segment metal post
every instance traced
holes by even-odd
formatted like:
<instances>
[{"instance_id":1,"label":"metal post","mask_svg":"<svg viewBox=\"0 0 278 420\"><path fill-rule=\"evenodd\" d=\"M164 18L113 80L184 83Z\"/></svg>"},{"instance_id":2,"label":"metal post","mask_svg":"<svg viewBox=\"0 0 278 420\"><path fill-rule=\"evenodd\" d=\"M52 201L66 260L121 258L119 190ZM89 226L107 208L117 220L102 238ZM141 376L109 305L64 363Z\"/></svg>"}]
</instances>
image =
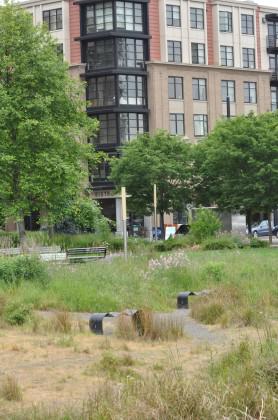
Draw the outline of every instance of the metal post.
<instances>
[{"instance_id":1,"label":"metal post","mask_svg":"<svg viewBox=\"0 0 278 420\"><path fill-rule=\"evenodd\" d=\"M231 116L230 107L230 98L228 95L226 99L227 111L227 117L229 120Z\"/></svg>"},{"instance_id":2,"label":"metal post","mask_svg":"<svg viewBox=\"0 0 278 420\"><path fill-rule=\"evenodd\" d=\"M127 226L126 203L126 189L127 188L123 187L121 189L122 212L123 230L124 248L124 254L126 261L127 259Z\"/></svg>"},{"instance_id":3,"label":"metal post","mask_svg":"<svg viewBox=\"0 0 278 420\"><path fill-rule=\"evenodd\" d=\"M154 184L153 189L154 198L153 196L154 208L154 217L155 233L155 239L157 242L157 195L156 184Z\"/></svg>"}]
</instances>

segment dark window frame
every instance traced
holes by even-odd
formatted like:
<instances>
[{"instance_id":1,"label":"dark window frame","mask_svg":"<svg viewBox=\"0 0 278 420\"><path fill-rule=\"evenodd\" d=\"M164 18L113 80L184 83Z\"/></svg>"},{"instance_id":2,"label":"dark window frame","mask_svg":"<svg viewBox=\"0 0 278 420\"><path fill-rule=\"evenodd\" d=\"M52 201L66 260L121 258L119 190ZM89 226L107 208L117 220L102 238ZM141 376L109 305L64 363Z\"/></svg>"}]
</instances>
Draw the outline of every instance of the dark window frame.
<instances>
[{"instance_id":1,"label":"dark window frame","mask_svg":"<svg viewBox=\"0 0 278 420\"><path fill-rule=\"evenodd\" d=\"M204 8L190 7L190 28L193 29L198 29L203 30L204 28Z\"/></svg>"},{"instance_id":2,"label":"dark window frame","mask_svg":"<svg viewBox=\"0 0 278 420\"><path fill-rule=\"evenodd\" d=\"M116 81L114 75L102 75L104 76L93 77L88 79L87 84L88 85L87 92L87 99L90 103L89 106L93 107L97 107L112 106L116 105ZM95 96L92 96L94 92Z\"/></svg>"},{"instance_id":3,"label":"dark window frame","mask_svg":"<svg viewBox=\"0 0 278 420\"><path fill-rule=\"evenodd\" d=\"M181 63L182 61L182 45L181 41L177 41L169 40L168 39L167 44L168 62Z\"/></svg>"},{"instance_id":4,"label":"dark window frame","mask_svg":"<svg viewBox=\"0 0 278 420\"><path fill-rule=\"evenodd\" d=\"M244 103L255 104L257 104L257 83L252 81L244 81ZM252 96L251 92L255 92L255 101L252 100Z\"/></svg>"},{"instance_id":5,"label":"dark window frame","mask_svg":"<svg viewBox=\"0 0 278 420\"><path fill-rule=\"evenodd\" d=\"M181 25L181 17L180 6L176 5L172 5L166 4L166 20L167 26L174 27L180 27ZM177 18L173 17L175 16L175 13L177 13L179 17ZM177 9L175 12L175 8Z\"/></svg>"},{"instance_id":6,"label":"dark window frame","mask_svg":"<svg viewBox=\"0 0 278 420\"><path fill-rule=\"evenodd\" d=\"M236 102L236 87L235 80L221 80L221 94L222 102L227 102L227 97L229 97L231 102L233 103ZM230 92L230 89L232 89L233 93L231 96ZM225 88L225 95L223 95L223 91Z\"/></svg>"},{"instance_id":7,"label":"dark window frame","mask_svg":"<svg viewBox=\"0 0 278 420\"><path fill-rule=\"evenodd\" d=\"M49 31L63 30L63 15L62 8L58 8L56 9L51 9L43 11L43 23L47 25ZM53 17L56 18L52 20Z\"/></svg>"},{"instance_id":8,"label":"dark window frame","mask_svg":"<svg viewBox=\"0 0 278 420\"><path fill-rule=\"evenodd\" d=\"M207 79L205 78L192 78L192 96L194 101L207 101ZM205 94L204 97L201 93L201 89L204 89ZM203 86L202 87L200 81L204 81L205 82ZM197 93L197 95L194 94Z\"/></svg>"},{"instance_id":9,"label":"dark window frame","mask_svg":"<svg viewBox=\"0 0 278 420\"><path fill-rule=\"evenodd\" d=\"M221 32L232 33L233 31L233 16L232 12L228 11L219 11L219 31Z\"/></svg>"},{"instance_id":10,"label":"dark window frame","mask_svg":"<svg viewBox=\"0 0 278 420\"><path fill-rule=\"evenodd\" d=\"M145 106L147 98L146 89L146 77L139 75L128 75L124 74L117 77L117 83L119 95L119 105L134 105ZM125 97L123 94L125 91ZM135 94L132 96L132 92ZM122 90L123 93L121 93L121 88Z\"/></svg>"},{"instance_id":11,"label":"dark window frame","mask_svg":"<svg viewBox=\"0 0 278 420\"><path fill-rule=\"evenodd\" d=\"M271 86L271 111L276 111L278 108L278 87L276 86ZM274 101L273 99L274 97Z\"/></svg>"},{"instance_id":12,"label":"dark window frame","mask_svg":"<svg viewBox=\"0 0 278 420\"><path fill-rule=\"evenodd\" d=\"M98 135L96 138L95 144L98 146L114 146L118 144L117 125L117 114L115 113L102 113L104 114L99 114L97 117L100 123L100 127ZM100 141L101 139L105 139L106 137L106 141ZM105 131L107 133L104 133L104 129ZM113 141L108 141L111 140Z\"/></svg>"},{"instance_id":13,"label":"dark window frame","mask_svg":"<svg viewBox=\"0 0 278 420\"><path fill-rule=\"evenodd\" d=\"M173 99L182 100L184 99L183 84L183 77L177 76L168 76L168 99ZM173 87L173 95L171 95L171 87ZM178 93L181 92L181 95Z\"/></svg>"},{"instance_id":14,"label":"dark window frame","mask_svg":"<svg viewBox=\"0 0 278 420\"><path fill-rule=\"evenodd\" d=\"M256 56L255 49L253 48L244 48L246 47L242 48L243 66L243 68L248 68L255 69L256 67Z\"/></svg>"},{"instance_id":15,"label":"dark window frame","mask_svg":"<svg viewBox=\"0 0 278 420\"><path fill-rule=\"evenodd\" d=\"M206 114L193 114L193 123L194 137L206 137L208 134L208 115ZM201 134L197 134L196 131L197 131L196 128L195 123L198 123L197 122L202 123L202 129L203 133ZM200 118L201 117L203 118Z\"/></svg>"},{"instance_id":16,"label":"dark window frame","mask_svg":"<svg viewBox=\"0 0 278 420\"><path fill-rule=\"evenodd\" d=\"M220 58L221 66L230 67L234 67L234 50L233 46L230 46L220 45ZM232 59L229 57L230 55L231 54ZM230 62L232 62L232 64L227 64ZM223 54L224 56L224 63L223 60Z\"/></svg>"},{"instance_id":17,"label":"dark window frame","mask_svg":"<svg viewBox=\"0 0 278 420\"><path fill-rule=\"evenodd\" d=\"M192 42L191 45L191 52L192 64L206 64L206 51L205 44L203 43L198 43Z\"/></svg>"},{"instance_id":18,"label":"dark window frame","mask_svg":"<svg viewBox=\"0 0 278 420\"><path fill-rule=\"evenodd\" d=\"M254 17L253 15L245 14L241 14L241 33L247 35L254 35Z\"/></svg>"},{"instance_id":19,"label":"dark window frame","mask_svg":"<svg viewBox=\"0 0 278 420\"><path fill-rule=\"evenodd\" d=\"M136 32L142 33L145 29L144 8L145 4L143 3L132 2L117 0L115 4L115 15L116 13L115 21L115 25L117 30L131 31ZM128 22L128 16L132 16L132 22ZM132 11L131 15L126 11L131 9ZM119 16L123 17L123 20L120 22ZM122 9L125 13L118 13ZM136 27L140 25L140 29ZM129 27L131 24L132 28ZM140 14L139 12L140 9Z\"/></svg>"},{"instance_id":20,"label":"dark window frame","mask_svg":"<svg viewBox=\"0 0 278 420\"><path fill-rule=\"evenodd\" d=\"M138 112L121 112L119 115L119 120L120 140L120 144L124 143L125 142L131 141L139 135L144 133L146 131L147 127L147 123L145 114ZM124 139L123 137L123 131L127 126L127 137L126 134ZM122 123L122 121L126 121L128 124L124 127ZM137 126L132 126L132 121L135 121L136 125ZM136 132L132 133L132 131L135 127ZM127 116L127 118L123 118L123 116Z\"/></svg>"},{"instance_id":21,"label":"dark window frame","mask_svg":"<svg viewBox=\"0 0 278 420\"><path fill-rule=\"evenodd\" d=\"M170 113L169 116L169 131L171 135L185 136L185 128L184 117L184 113ZM173 122L175 126L175 128L173 131L171 125ZM179 130L179 123L181 123L182 129L182 131Z\"/></svg>"},{"instance_id":22,"label":"dark window frame","mask_svg":"<svg viewBox=\"0 0 278 420\"><path fill-rule=\"evenodd\" d=\"M115 46L114 42L112 38L106 38L108 39L103 39L90 41L86 44L85 49L85 53L86 57L84 57L87 64L87 71L97 70L102 69L113 68L116 66L115 59L115 54L114 52Z\"/></svg>"},{"instance_id":23,"label":"dark window frame","mask_svg":"<svg viewBox=\"0 0 278 420\"><path fill-rule=\"evenodd\" d=\"M114 28L113 17L113 5L112 1L105 1L101 2L95 3L85 6L85 18L84 22L85 26L85 33L88 34L96 33L111 30ZM102 17L102 22L98 22L98 18ZM88 27L92 27L92 29L88 31ZM102 15L99 14L99 11L102 11ZM110 13L107 13L107 10L110 10ZM89 14L91 11L91 17ZM107 19L108 16L111 19Z\"/></svg>"},{"instance_id":24,"label":"dark window frame","mask_svg":"<svg viewBox=\"0 0 278 420\"><path fill-rule=\"evenodd\" d=\"M146 45L145 41L141 39L129 38L116 38L117 63L117 67L122 68L136 68L143 69L145 68L146 52ZM130 65L128 64L134 61L134 65ZM123 46L122 49L121 45ZM122 56L119 55L122 54Z\"/></svg>"}]
</instances>

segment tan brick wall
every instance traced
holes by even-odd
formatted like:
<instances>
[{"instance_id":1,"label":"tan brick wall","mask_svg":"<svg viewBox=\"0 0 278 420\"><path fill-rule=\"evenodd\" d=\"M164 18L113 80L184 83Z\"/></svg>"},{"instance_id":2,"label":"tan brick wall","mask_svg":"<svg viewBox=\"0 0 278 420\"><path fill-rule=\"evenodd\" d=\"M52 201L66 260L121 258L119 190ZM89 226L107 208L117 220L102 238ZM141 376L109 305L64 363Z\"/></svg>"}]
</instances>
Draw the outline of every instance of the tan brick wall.
<instances>
[{"instance_id":1,"label":"tan brick wall","mask_svg":"<svg viewBox=\"0 0 278 420\"><path fill-rule=\"evenodd\" d=\"M221 80L235 80L236 102L231 104L231 115L235 115L246 114L252 111L259 113L265 112L270 110L270 96L269 73L261 71L252 71L236 69L228 69L219 67L186 65L178 65L154 63L148 63L148 89L149 107L150 111L149 115L150 129L151 132L161 128L169 130L169 112L184 113L185 127L185 133L188 138L195 140L193 132L193 114L207 114L209 131L213 129L217 120L225 116L226 110L226 104L222 102L221 93ZM168 100L168 76L174 76L183 77L184 87L184 100ZM192 94L192 78L203 78L207 79L207 101L193 101ZM252 81L257 83L257 104L244 104L244 81Z\"/></svg>"}]
</instances>

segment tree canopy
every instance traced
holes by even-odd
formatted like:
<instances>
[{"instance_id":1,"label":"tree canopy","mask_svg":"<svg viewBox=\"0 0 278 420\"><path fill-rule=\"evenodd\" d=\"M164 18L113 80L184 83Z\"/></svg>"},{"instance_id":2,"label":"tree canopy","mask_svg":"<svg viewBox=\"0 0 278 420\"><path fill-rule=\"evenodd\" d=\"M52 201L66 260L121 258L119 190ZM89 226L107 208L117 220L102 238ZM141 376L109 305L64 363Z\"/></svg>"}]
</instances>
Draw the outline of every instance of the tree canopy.
<instances>
[{"instance_id":1,"label":"tree canopy","mask_svg":"<svg viewBox=\"0 0 278 420\"><path fill-rule=\"evenodd\" d=\"M67 64L62 61L57 51L57 45L45 27L33 26L31 17L29 13L13 5L0 6L0 173L0 203L6 216L12 216L22 222L24 216L35 210L44 209L53 222L64 206L76 196L80 190L80 183L84 178L86 167L82 161L92 158L92 150L84 141L96 131L97 123L85 115L85 102L81 97L81 85L70 77Z\"/></svg>"},{"instance_id":2,"label":"tree canopy","mask_svg":"<svg viewBox=\"0 0 278 420\"><path fill-rule=\"evenodd\" d=\"M264 211L268 213L278 205L278 189L277 185L278 175L278 113L266 113L256 116L252 114L245 116L241 116L231 119L220 121L206 139L195 147L194 156L195 157L193 182L195 190L195 201L200 204L216 203L221 209L249 211L255 210Z\"/></svg>"},{"instance_id":3,"label":"tree canopy","mask_svg":"<svg viewBox=\"0 0 278 420\"><path fill-rule=\"evenodd\" d=\"M142 135L126 144L122 148L122 155L120 159L114 159L111 164L112 170L111 175L111 179L115 182L117 187L125 186L128 192L131 196L128 200L128 205L130 210L135 212L139 215L144 215L151 214L153 210L153 185L157 184L157 208L163 220L163 214L178 210L182 210L186 204L190 199L190 145L183 140L164 131L158 131L154 135L146 134Z\"/></svg>"}]
</instances>

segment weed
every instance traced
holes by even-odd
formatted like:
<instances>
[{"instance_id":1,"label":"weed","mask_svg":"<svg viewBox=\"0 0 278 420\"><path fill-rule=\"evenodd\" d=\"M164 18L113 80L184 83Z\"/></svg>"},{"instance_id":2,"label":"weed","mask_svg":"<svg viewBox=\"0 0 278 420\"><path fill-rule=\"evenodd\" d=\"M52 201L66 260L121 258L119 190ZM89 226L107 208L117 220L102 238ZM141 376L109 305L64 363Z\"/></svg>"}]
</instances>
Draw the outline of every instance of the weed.
<instances>
[{"instance_id":1,"label":"weed","mask_svg":"<svg viewBox=\"0 0 278 420\"><path fill-rule=\"evenodd\" d=\"M73 331L71 330L73 329L71 317L69 313L65 311L61 312L56 312L54 317L53 324L53 330L64 334L68 334Z\"/></svg>"},{"instance_id":2,"label":"weed","mask_svg":"<svg viewBox=\"0 0 278 420\"><path fill-rule=\"evenodd\" d=\"M21 401L22 399L22 391L17 381L14 377L10 376L6 376L2 381L2 382L0 386L0 393L1 397L9 401Z\"/></svg>"},{"instance_id":3,"label":"weed","mask_svg":"<svg viewBox=\"0 0 278 420\"><path fill-rule=\"evenodd\" d=\"M192 306L192 317L205 324L215 324L219 322L221 322L221 317L222 318L225 312L225 309L223 304L216 301L211 301L213 300L206 298L204 298L194 302Z\"/></svg>"},{"instance_id":4,"label":"weed","mask_svg":"<svg viewBox=\"0 0 278 420\"><path fill-rule=\"evenodd\" d=\"M30 305L18 304L17 302L13 302L6 307L4 313L4 317L5 321L11 325L22 325L30 319L31 315L31 309Z\"/></svg>"}]
</instances>

